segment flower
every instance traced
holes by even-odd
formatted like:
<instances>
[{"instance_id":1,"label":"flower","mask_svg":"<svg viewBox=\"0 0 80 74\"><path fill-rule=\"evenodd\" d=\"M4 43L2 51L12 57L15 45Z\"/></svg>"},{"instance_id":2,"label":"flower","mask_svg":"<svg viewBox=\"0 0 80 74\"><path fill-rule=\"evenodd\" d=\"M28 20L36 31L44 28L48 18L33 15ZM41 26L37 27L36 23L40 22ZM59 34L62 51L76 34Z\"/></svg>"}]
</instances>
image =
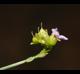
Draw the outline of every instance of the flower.
<instances>
[{"instance_id":1,"label":"flower","mask_svg":"<svg viewBox=\"0 0 80 74\"><path fill-rule=\"evenodd\" d=\"M42 26L40 30L39 29L37 34L36 32L33 36L33 34L32 32L33 37L32 40L32 42L30 43L31 45L40 43L41 44L48 47L53 46L57 43L57 38L53 35L52 34L50 35L48 34L48 30L43 28Z\"/></svg>"},{"instance_id":2,"label":"flower","mask_svg":"<svg viewBox=\"0 0 80 74\"><path fill-rule=\"evenodd\" d=\"M66 36L62 35L61 36L58 30L58 28L55 28L50 30L52 30L52 35L54 35L59 41L62 40L68 40L68 38Z\"/></svg>"}]
</instances>

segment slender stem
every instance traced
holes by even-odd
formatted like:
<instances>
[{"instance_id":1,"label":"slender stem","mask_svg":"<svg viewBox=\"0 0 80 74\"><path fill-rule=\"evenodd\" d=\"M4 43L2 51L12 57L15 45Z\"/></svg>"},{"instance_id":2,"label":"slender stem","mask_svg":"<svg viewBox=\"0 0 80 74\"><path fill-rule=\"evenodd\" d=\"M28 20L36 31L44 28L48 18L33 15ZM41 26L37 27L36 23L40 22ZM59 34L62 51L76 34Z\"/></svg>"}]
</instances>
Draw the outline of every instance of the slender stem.
<instances>
[{"instance_id":1,"label":"slender stem","mask_svg":"<svg viewBox=\"0 0 80 74\"><path fill-rule=\"evenodd\" d=\"M43 48L44 49L40 51L37 55L33 56L30 57L24 60L11 64L0 68L0 70L6 70L20 65L26 63L32 62L34 59L41 58L45 57L48 53L48 51L47 50Z\"/></svg>"},{"instance_id":2,"label":"slender stem","mask_svg":"<svg viewBox=\"0 0 80 74\"><path fill-rule=\"evenodd\" d=\"M27 63L33 61L35 59L32 59L32 61L30 56L29 58L15 63L5 66L0 68L0 70L5 70L18 66L27 62ZM30 59L30 60L29 61L29 59Z\"/></svg>"},{"instance_id":3,"label":"slender stem","mask_svg":"<svg viewBox=\"0 0 80 74\"><path fill-rule=\"evenodd\" d=\"M25 63L25 60L23 60L21 61L16 63L3 67L0 68L0 70L5 70L10 68L15 67L17 66Z\"/></svg>"}]
</instances>

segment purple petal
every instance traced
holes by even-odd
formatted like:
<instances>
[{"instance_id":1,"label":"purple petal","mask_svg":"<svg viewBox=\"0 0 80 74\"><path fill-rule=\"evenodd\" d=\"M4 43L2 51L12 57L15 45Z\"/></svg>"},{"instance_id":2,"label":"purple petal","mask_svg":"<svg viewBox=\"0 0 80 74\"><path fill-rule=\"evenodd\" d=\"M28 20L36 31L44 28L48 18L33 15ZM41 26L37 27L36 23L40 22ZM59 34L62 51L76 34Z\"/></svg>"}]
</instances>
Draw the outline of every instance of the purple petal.
<instances>
[{"instance_id":1,"label":"purple petal","mask_svg":"<svg viewBox=\"0 0 80 74\"><path fill-rule=\"evenodd\" d=\"M68 40L68 38L62 35L59 35L59 39Z\"/></svg>"},{"instance_id":2,"label":"purple petal","mask_svg":"<svg viewBox=\"0 0 80 74\"><path fill-rule=\"evenodd\" d=\"M56 38L64 40L68 40L68 38L62 35L61 36L58 30L58 28L53 28L55 29L50 29L52 30L52 34L56 36Z\"/></svg>"},{"instance_id":3,"label":"purple petal","mask_svg":"<svg viewBox=\"0 0 80 74\"><path fill-rule=\"evenodd\" d=\"M56 29L52 29L52 34L56 36L59 36L59 33L58 28L54 28Z\"/></svg>"}]
</instances>

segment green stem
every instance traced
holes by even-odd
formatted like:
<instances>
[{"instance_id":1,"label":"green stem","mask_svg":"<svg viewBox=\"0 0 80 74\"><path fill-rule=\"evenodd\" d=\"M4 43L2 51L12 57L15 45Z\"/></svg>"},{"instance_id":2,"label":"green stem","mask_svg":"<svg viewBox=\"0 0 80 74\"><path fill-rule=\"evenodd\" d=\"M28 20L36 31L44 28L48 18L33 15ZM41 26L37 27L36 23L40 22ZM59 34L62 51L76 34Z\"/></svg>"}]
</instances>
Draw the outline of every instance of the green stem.
<instances>
[{"instance_id":1,"label":"green stem","mask_svg":"<svg viewBox=\"0 0 80 74\"><path fill-rule=\"evenodd\" d=\"M15 63L5 66L0 68L0 70L6 70L20 65L25 63L32 62L28 60L31 60L32 57L29 57L29 58ZM34 60L33 58L32 60Z\"/></svg>"},{"instance_id":2,"label":"green stem","mask_svg":"<svg viewBox=\"0 0 80 74\"><path fill-rule=\"evenodd\" d=\"M22 61L12 64L8 65L4 67L1 67L0 70L4 70L15 67L17 66L25 63L25 60L22 60Z\"/></svg>"},{"instance_id":3,"label":"green stem","mask_svg":"<svg viewBox=\"0 0 80 74\"><path fill-rule=\"evenodd\" d=\"M0 70L6 70L20 65L26 63L32 62L34 59L41 58L45 57L48 53L49 51L44 48L42 48L44 49L39 52L41 53L36 54L38 55L32 56L24 60L11 64L0 68Z\"/></svg>"}]
</instances>

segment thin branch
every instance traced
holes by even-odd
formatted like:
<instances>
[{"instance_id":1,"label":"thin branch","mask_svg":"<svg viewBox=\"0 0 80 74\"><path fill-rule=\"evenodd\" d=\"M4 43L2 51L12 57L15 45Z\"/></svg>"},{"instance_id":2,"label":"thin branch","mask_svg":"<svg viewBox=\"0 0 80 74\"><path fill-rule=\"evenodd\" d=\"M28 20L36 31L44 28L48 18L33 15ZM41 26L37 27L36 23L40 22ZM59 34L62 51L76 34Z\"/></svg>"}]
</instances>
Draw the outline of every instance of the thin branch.
<instances>
[{"instance_id":1,"label":"thin branch","mask_svg":"<svg viewBox=\"0 0 80 74\"><path fill-rule=\"evenodd\" d=\"M49 52L45 49L41 50L37 55L33 56L32 56L24 60L11 64L0 68L0 70L6 70L11 68L16 67L25 63L28 63L33 61L34 59L41 58L45 57L48 53Z\"/></svg>"}]
</instances>

